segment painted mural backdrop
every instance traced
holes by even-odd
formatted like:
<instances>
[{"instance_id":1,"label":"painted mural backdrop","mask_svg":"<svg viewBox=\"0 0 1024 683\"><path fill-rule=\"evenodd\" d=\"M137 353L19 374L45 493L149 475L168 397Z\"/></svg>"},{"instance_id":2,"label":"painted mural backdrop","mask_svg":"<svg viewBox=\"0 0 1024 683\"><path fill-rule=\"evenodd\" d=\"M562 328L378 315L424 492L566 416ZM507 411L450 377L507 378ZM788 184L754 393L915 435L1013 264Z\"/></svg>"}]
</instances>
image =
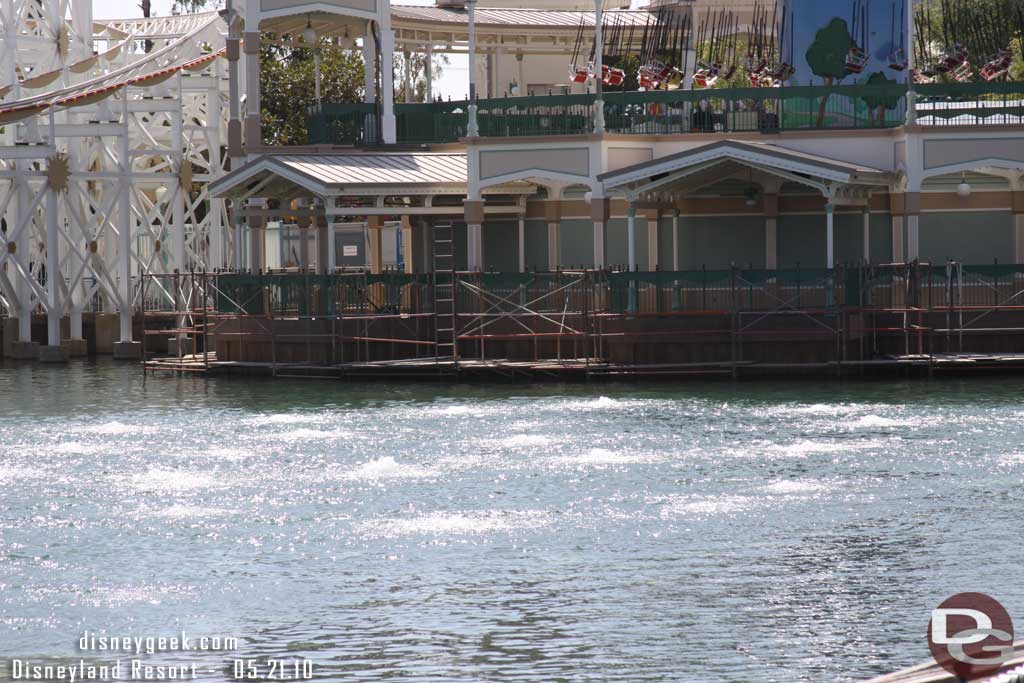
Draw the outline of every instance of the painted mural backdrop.
<instances>
[{"instance_id":1,"label":"painted mural backdrop","mask_svg":"<svg viewBox=\"0 0 1024 683\"><path fill-rule=\"evenodd\" d=\"M905 0L790 0L793 34L791 38L794 72L788 85L809 85L875 83L887 81L905 82L908 76L907 57L909 46L906 14L908 10Z\"/></svg>"}]
</instances>

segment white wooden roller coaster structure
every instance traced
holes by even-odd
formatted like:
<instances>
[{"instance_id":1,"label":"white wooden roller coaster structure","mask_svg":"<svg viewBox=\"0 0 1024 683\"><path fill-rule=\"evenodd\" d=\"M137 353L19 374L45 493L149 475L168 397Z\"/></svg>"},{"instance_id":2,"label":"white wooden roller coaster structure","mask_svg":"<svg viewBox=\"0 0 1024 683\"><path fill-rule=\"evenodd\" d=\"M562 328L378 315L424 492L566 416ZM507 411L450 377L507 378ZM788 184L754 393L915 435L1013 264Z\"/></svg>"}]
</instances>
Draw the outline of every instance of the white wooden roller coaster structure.
<instances>
[{"instance_id":1,"label":"white wooden roller coaster structure","mask_svg":"<svg viewBox=\"0 0 1024 683\"><path fill-rule=\"evenodd\" d=\"M225 173L228 86L224 58L226 25L217 13L104 22L93 22L91 0L3 0L0 4L0 314L16 320L19 340L31 340L31 315L45 312L48 322L47 345L61 346L63 318L69 322L64 338L82 339L82 312L98 310L120 313L120 342L132 342L132 313L141 301L143 275L218 270L234 262L234 241L224 201L208 197L207 184ZM176 296L160 287L161 278L151 278L147 298Z\"/></svg>"}]
</instances>

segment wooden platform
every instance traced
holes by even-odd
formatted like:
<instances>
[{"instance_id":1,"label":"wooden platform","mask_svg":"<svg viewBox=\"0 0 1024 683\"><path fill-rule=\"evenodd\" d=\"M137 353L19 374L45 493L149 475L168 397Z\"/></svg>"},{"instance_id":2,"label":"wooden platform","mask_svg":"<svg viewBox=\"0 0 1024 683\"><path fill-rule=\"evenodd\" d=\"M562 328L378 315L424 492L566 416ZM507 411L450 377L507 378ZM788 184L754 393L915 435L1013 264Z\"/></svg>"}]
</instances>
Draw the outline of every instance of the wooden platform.
<instances>
[{"instance_id":1,"label":"wooden platform","mask_svg":"<svg viewBox=\"0 0 1024 683\"><path fill-rule=\"evenodd\" d=\"M213 352L204 357L200 355L187 355L181 358L155 358L145 361L145 370L151 372L187 373L214 376L239 376L319 379L410 379L433 380L589 381L701 377L747 378L767 376L775 377L796 375L842 377L873 376L928 376L936 374L969 374L981 371L1024 372L1024 354L957 354L896 356L872 360L817 363L758 363L754 361L680 364L616 364L593 358L527 360L426 358L327 365L303 364L277 364L218 360Z\"/></svg>"}]
</instances>

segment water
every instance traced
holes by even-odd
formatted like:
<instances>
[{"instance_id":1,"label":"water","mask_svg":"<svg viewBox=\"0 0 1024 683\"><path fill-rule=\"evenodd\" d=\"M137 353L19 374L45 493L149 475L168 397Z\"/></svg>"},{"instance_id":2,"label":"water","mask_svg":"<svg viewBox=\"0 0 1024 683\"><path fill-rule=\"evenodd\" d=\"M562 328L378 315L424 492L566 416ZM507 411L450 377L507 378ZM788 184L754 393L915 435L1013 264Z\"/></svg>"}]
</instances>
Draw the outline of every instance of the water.
<instances>
[{"instance_id":1,"label":"water","mask_svg":"<svg viewBox=\"0 0 1024 683\"><path fill-rule=\"evenodd\" d=\"M700 384L677 386L465 386L217 381L141 377L136 367L104 363L56 369L25 365L0 371L0 658L78 658L77 639L85 629L125 635L234 635L241 641L235 653L155 654L152 662L199 662L202 680L225 680L224 663L234 657L308 657L322 681L855 681L928 658L924 635L929 611L952 593L976 589L998 597L1019 620L1024 614L1019 517L1024 450L1020 380L853 384Z\"/></svg>"}]
</instances>

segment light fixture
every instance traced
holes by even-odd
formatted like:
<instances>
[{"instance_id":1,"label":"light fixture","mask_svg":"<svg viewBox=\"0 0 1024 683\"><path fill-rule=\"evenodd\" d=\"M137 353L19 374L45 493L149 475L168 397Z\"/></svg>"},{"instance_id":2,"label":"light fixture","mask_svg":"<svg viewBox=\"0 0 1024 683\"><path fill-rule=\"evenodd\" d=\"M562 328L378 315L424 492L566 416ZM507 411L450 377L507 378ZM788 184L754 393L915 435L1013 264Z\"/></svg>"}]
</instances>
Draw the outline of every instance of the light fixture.
<instances>
[{"instance_id":1,"label":"light fixture","mask_svg":"<svg viewBox=\"0 0 1024 683\"><path fill-rule=\"evenodd\" d=\"M307 25L304 29L302 34L303 38L303 42L309 45L313 45L316 41L316 33L311 24L311 18L307 15Z\"/></svg>"},{"instance_id":2,"label":"light fixture","mask_svg":"<svg viewBox=\"0 0 1024 683\"><path fill-rule=\"evenodd\" d=\"M758 203L760 193L758 188L751 183L743 192L744 202L747 207L755 207ZM750 182L752 183L752 171L750 171L749 178Z\"/></svg>"},{"instance_id":3,"label":"light fixture","mask_svg":"<svg viewBox=\"0 0 1024 683\"><path fill-rule=\"evenodd\" d=\"M344 50L352 50L355 46L355 41L350 35L348 26L346 26L344 34L339 41L339 46Z\"/></svg>"},{"instance_id":4,"label":"light fixture","mask_svg":"<svg viewBox=\"0 0 1024 683\"><path fill-rule=\"evenodd\" d=\"M167 192L167 187L164 185L159 185L155 190L155 195L157 204L162 203Z\"/></svg>"},{"instance_id":5,"label":"light fixture","mask_svg":"<svg viewBox=\"0 0 1024 683\"><path fill-rule=\"evenodd\" d=\"M961 198L965 198L971 196L972 189L971 185L967 182L966 177L964 172L961 176L961 181L957 188L957 193Z\"/></svg>"},{"instance_id":6,"label":"light fixture","mask_svg":"<svg viewBox=\"0 0 1024 683\"><path fill-rule=\"evenodd\" d=\"M584 196L584 200L588 205L592 203L593 195L592 191L587 191Z\"/></svg>"}]
</instances>

